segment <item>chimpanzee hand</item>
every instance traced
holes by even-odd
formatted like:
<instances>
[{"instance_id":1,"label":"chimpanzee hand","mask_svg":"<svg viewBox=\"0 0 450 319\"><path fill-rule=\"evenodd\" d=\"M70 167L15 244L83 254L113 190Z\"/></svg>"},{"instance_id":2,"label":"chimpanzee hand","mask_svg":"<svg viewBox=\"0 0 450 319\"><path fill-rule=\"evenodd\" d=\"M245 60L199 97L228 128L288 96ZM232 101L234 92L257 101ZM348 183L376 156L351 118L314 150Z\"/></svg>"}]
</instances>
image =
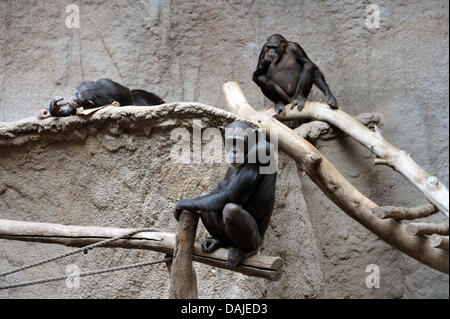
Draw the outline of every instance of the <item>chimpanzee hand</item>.
<instances>
[{"instance_id":1,"label":"chimpanzee hand","mask_svg":"<svg viewBox=\"0 0 450 319\"><path fill-rule=\"evenodd\" d=\"M263 68L268 68L272 62L272 59L270 58L266 55L263 60L262 63Z\"/></svg>"},{"instance_id":2,"label":"chimpanzee hand","mask_svg":"<svg viewBox=\"0 0 450 319\"><path fill-rule=\"evenodd\" d=\"M183 199L177 202L174 212L174 216L177 221L179 220L181 213L184 210L195 212L195 211L192 199Z\"/></svg>"}]
</instances>

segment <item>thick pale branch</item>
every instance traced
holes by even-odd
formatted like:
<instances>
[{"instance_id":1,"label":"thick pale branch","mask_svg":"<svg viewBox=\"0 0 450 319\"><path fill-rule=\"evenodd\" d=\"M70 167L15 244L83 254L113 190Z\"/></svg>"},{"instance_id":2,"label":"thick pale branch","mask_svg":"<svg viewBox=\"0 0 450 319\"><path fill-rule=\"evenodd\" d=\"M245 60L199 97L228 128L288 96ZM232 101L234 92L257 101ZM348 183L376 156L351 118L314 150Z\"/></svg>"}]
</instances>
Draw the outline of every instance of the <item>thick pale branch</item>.
<instances>
[{"instance_id":1,"label":"thick pale branch","mask_svg":"<svg viewBox=\"0 0 450 319\"><path fill-rule=\"evenodd\" d=\"M132 229L105 227L81 226L74 226L55 224L18 221L0 219L0 238L4 239L55 244L59 244L72 247L81 247L101 241L105 239L129 233ZM172 256L175 248L175 234L164 232L142 232L128 238L113 242L101 247L114 247L132 249L141 249L150 250L163 253ZM281 258L259 255L255 255L244 260L242 263L235 271L251 276L261 277L271 280L276 280L281 276L282 262ZM201 248L200 243L195 242L193 260L199 262L220 268L226 269L226 265L228 250L221 248L210 254L204 253Z\"/></svg>"},{"instance_id":2,"label":"thick pale branch","mask_svg":"<svg viewBox=\"0 0 450 319\"><path fill-rule=\"evenodd\" d=\"M379 218L384 219L388 218L392 218L396 220L404 220L402 219L410 220L429 216L434 213L438 212L435 206L431 204L427 204L413 208L409 208L390 206L378 207L373 213Z\"/></svg>"},{"instance_id":3,"label":"thick pale branch","mask_svg":"<svg viewBox=\"0 0 450 319\"><path fill-rule=\"evenodd\" d=\"M373 213L378 206L362 194L345 179L340 173L314 146L269 114L256 111L249 105L236 82L228 82L222 87L230 110L240 117L252 121L268 132L271 138L277 138L279 148L299 163L301 167L308 175L331 200L352 218L359 222L383 240L406 254L431 267L448 274L449 266L448 251L431 247L429 239L421 236L409 236L406 232L404 224L390 219L383 220L376 217ZM315 167L310 164L311 157L321 158L320 163ZM359 126L371 132L357 121L352 119ZM348 131L339 127L342 131Z\"/></svg>"},{"instance_id":4,"label":"thick pale branch","mask_svg":"<svg viewBox=\"0 0 450 319\"><path fill-rule=\"evenodd\" d=\"M280 114L277 118L281 120L305 119L324 121L339 129L352 137L375 154L378 158L375 164L380 165L388 165L398 172L414 185L425 195L426 199L435 206L448 217L449 211L449 194L448 190L436 177L429 174L413 161L409 154L397 148L384 140L379 132L372 132L358 121L340 109L336 110L332 110L328 105L316 102L306 102L304 108L300 113L297 108L293 109L286 105L286 114ZM267 114L271 115L275 114L273 108L267 109Z\"/></svg>"},{"instance_id":5,"label":"thick pale branch","mask_svg":"<svg viewBox=\"0 0 450 319\"><path fill-rule=\"evenodd\" d=\"M443 249L448 251L449 249L449 236L442 236L437 234L433 234L431 237L431 243L432 247Z\"/></svg>"},{"instance_id":6,"label":"thick pale branch","mask_svg":"<svg viewBox=\"0 0 450 319\"><path fill-rule=\"evenodd\" d=\"M425 223L411 223L407 226L406 230L409 235L418 235L416 236L425 235L430 235L434 234L443 235L449 235L449 225L447 224Z\"/></svg>"}]
</instances>

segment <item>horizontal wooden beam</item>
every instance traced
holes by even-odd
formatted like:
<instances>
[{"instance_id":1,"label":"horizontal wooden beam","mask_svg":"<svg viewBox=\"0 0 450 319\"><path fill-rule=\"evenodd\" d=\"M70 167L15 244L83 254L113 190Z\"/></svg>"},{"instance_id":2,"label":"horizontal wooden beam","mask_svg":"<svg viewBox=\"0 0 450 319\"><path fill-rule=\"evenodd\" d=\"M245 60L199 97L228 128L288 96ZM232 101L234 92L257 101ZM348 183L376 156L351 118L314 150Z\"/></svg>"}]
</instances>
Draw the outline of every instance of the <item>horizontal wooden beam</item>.
<instances>
[{"instance_id":1,"label":"horizontal wooden beam","mask_svg":"<svg viewBox=\"0 0 450 319\"><path fill-rule=\"evenodd\" d=\"M81 247L101 241L106 239L125 234L134 229L128 228L99 227L89 226L73 226L57 224L17 221L4 219L0 219L0 238L4 239L13 240L58 244L74 247ZM175 248L175 234L164 232L142 232L125 239L117 240L106 245L103 247L115 247L133 249L143 249L155 251L167 254L172 256ZM245 259L237 269L233 270L249 276L261 277L271 280L276 280L280 278L283 261L280 257L275 257L259 255L255 255ZM199 243L195 242L193 260L202 263L220 268L227 269L226 264L228 249L221 248L210 254L203 252Z\"/></svg>"}]
</instances>

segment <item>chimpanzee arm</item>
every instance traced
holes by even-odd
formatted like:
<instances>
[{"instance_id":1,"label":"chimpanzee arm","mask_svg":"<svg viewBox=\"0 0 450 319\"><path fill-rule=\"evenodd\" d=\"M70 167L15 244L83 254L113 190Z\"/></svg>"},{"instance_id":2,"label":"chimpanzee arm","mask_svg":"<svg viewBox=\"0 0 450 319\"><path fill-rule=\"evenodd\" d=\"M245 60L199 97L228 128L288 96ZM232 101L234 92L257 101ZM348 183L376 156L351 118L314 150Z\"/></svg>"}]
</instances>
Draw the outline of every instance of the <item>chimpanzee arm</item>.
<instances>
[{"instance_id":1,"label":"chimpanzee arm","mask_svg":"<svg viewBox=\"0 0 450 319\"><path fill-rule=\"evenodd\" d=\"M201 196L200 197L216 193L222 190L232 179L233 175L236 171L236 169L229 167L225 175L222 180L220 180L214 188L205 194Z\"/></svg>"},{"instance_id":2,"label":"chimpanzee arm","mask_svg":"<svg viewBox=\"0 0 450 319\"><path fill-rule=\"evenodd\" d=\"M320 70L307 56L304 50L296 43L290 43L290 49L299 64L302 65L302 70L301 74L295 94L297 100L301 92L301 88L310 87L311 85L311 80L325 95L325 102L333 108L337 110L338 105L336 100L329 88L324 76ZM307 96L302 96L305 98Z\"/></svg>"},{"instance_id":3,"label":"chimpanzee arm","mask_svg":"<svg viewBox=\"0 0 450 319\"><path fill-rule=\"evenodd\" d=\"M238 172L231 182L217 192L193 199L183 199L178 202L176 206L176 211L181 212L181 210L187 210L193 212L200 210L203 211L221 211L226 203L234 203L240 205L244 204L252 193L260 178L258 166L253 164L245 164Z\"/></svg>"},{"instance_id":4,"label":"chimpanzee arm","mask_svg":"<svg viewBox=\"0 0 450 319\"><path fill-rule=\"evenodd\" d=\"M303 66L305 64L310 64L313 66L314 66L313 62L309 59L302 47L296 43L291 42L288 47L290 51L294 56L296 60L299 64Z\"/></svg>"},{"instance_id":5,"label":"chimpanzee arm","mask_svg":"<svg viewBox=\"0 0 450 319\"><path fill-rule=\"evenodd\" d=\"M256 69L254 73L253 74L253 80L255 83L259 83L255 80L259 77L258 76L266 74L268 68L270 64L270 61L266 61L265 58L266 49L266 45L265 43L263 47L261 50L258 60L258 64Z\"/></svg>"},{"instance_id":6,"label":"chimpanzee arm","mask_svg":"<svg viewBox=\"0 0 450 319\"><path fill-rule=\"evenodd\" d=\"M220 190L222 190L226 185L226 180L224 179L220 181L213 189L208 192L207 191L207 195L209 195L220 192Z\"/></svg>"}]
</instances>

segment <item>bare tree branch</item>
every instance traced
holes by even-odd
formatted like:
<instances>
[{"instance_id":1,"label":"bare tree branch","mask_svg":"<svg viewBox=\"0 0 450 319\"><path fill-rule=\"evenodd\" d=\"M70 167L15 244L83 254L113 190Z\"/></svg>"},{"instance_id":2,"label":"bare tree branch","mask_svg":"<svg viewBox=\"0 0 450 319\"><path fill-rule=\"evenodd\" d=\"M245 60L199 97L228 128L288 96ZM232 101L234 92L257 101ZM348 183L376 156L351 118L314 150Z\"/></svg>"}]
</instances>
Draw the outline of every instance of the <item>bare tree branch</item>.
<instances>
[{"instance_id":1,"label":"bare tree branch","mask_svg":"<svg viewBox=\"0 0 450 319\"><path fill-rule=\"evenodd\" d=\"M443 235L449 235L449 225L447 224L425 223L410 223L409 225L408 223L406 230L409 235L418 235L416 236L425 235L430 235L434 234Z\"/></svg>"},{"instance_id":2,"label":"bare tree branch","mask_svg":"<svg viewBox=\"0 0 450 319\"><path fill-rule=\"evenodd\" d=\"M383 139L379 130L371 131L352 117L341 110L332 110L328 105L317 102L306 102L305 106L300 113L297 108L292 109L286 105L286 113L277 116L277 120L295 120L293 119L307 120L305 119L324 121L339 129L352 137L362 145L371 151L378 157L375 161L375 165L388 165L398 172L419 189L425 196L428 201L435 206L448 217L449 215L449 194L448 190L436 177L429 174L413 161L407 152L397 148ZM273 117L275 113L273 108L270 108L265 112Z\"/></svg>"},{"instance_id":3,"label":"bare tree branch","mask_svg":"<svg viewBox=\"0 0 450 319\"><path fill-rule=\"evenodd\" d=\"M373 212L377 217L382 219L391 218L397 220L402 220L404 219L409 220L426 217L439 211L437 209L433 204L427 204L413 208L409 208L390 206L379 207Z\"/></svg>"},{"instance_id":4,"label":"bare tree branch","mask_svg":"<svg viewBox=\"0 0 450 319\"><path fill-rule=\"evenodd\" d=\"M431 246L433 247L442 249L448 251L449 249L449 236L442 236L437 234L433 234L431 237Z\"/></svg>"}]
</instances>

